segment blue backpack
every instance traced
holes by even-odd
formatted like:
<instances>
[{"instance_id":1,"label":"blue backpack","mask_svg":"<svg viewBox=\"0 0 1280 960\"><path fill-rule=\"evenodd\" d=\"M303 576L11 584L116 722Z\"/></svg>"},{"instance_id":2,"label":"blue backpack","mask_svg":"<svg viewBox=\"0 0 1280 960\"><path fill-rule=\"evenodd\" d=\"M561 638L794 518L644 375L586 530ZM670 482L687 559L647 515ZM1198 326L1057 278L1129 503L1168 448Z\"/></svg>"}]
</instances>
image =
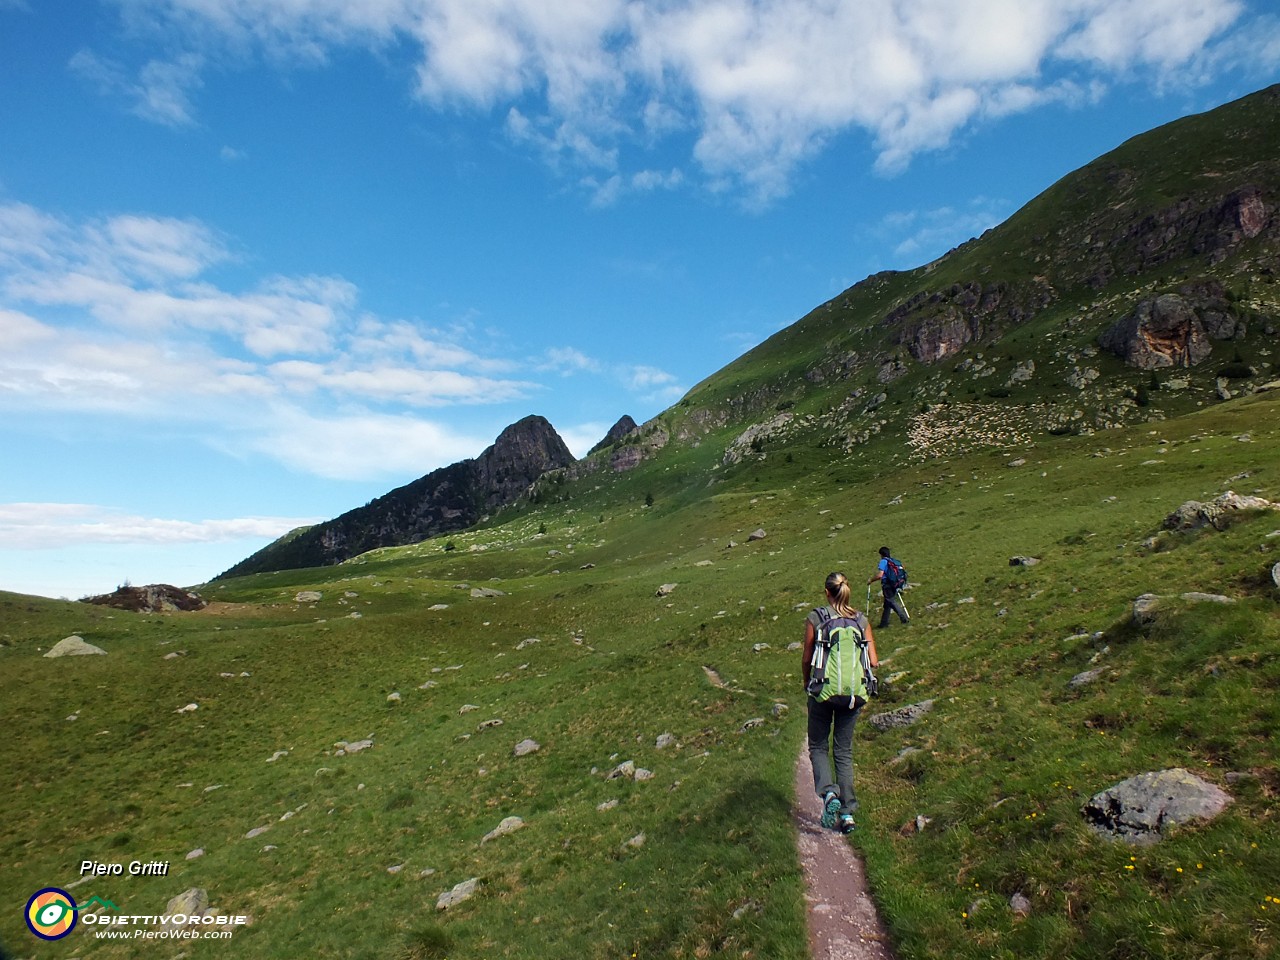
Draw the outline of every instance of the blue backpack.
<instances>
[{"instance_id":1,"label":"blue backpack","mask_svg":"<svg viewBox=\"0 0 1280 960\"><path fill-rule=\"evenodd\" d=\"M907 571L895 558L889 557L886 560L886 569L884 574L883 581L886 592L895 592L903 587L907 581Z\"/></svg>"}]
</instances>

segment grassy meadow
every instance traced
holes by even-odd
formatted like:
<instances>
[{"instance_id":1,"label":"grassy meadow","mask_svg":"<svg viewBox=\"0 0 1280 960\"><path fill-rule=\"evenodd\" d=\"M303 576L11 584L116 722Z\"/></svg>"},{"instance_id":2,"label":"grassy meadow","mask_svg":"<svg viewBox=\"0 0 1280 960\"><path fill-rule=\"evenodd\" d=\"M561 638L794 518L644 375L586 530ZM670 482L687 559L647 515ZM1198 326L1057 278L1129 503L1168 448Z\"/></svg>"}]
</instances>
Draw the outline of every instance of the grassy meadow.
<instances>
[{"instance_id":1,"label":"grassy meadow","mask_svg":"<svg viewBox=\"0 0 1280 960\"><path fill-rule=\"evenodd\" d=\"M200 588L215 604L199 614L149 615L0 593L0 694L10 749L0 801L0 861L7 909L0 911L0 948L13 957L496 958L805 958L804 894L788 809L805 720L795 641L830 569L866 579L884 542L908 565L913 623L878 635L886 687L873 712L933 699L934 709L914 727L882 733L861 724L855 749L862 821L854 836L901 958L1268 958L1280 952L1280 828L1276 815L1280 619L1269 570L1280 557L1280 512L1243 515L1220 531L1161 532L1162 519L1181 503L1234 490L1280 501L1280 395L1272 391L1165 421L942 459L907 458L885 437L847 454L810 439L726 469L712 440L621 475L593 474L465 533L367 555L337 567L246 577ZM170 861L167 877L92 877L72 893L109 899L129 914L155 914L186 888L203 887L218 912L252 917L229 941L101 941L85 923L64 941L44 943L25 930L21 907L38 888L76 884L81 861ZM1178 765L1226 788L1235 801L1216 822L1180 829L1154 847L1131 847L1094 836L1079 812L1086 798L1135 774ZM1173 598L1152 628L1131 625L1132 600L1148 591ZM41 653L74 632L109 655L46 660ZM436 898L475 877L476 896L443 912ZM1179 599L1192 590L1232 597L1231 606ZM335 744L368 738L371 748L338 757ZM1093 683L1073 688L1068 681L1089 668L1102 671ZM1024 918L1008 907L1019 892L1032 904ZM485 840L509 816L523 828ZM608 778L625 761L647 774ZM1012 556L1038 557L1037 566L1010 567Z\"/></svg>"}]
</instances>

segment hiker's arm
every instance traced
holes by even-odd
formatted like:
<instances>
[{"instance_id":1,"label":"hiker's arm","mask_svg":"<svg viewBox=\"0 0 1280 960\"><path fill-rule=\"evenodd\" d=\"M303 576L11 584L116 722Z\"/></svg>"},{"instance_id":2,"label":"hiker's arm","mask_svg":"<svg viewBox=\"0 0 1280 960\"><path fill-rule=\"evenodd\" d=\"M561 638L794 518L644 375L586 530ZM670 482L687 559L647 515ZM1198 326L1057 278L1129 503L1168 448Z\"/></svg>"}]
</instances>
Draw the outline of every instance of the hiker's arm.
<instances>
[{"instance_id":1,"label":"hiker's arm","mask_svg":"<svg viewBox=\"0 0 1280 960\"><path fill-rule=\"evenodd\" d=\"M868 580L866 584L870 585L878 581L883 579L884 575L884 571L881 569L877 569L877 570L873 577Z\"/></svg>"},{"instance_id":2,"label":"hiker's arm","mask_svg":"<svg viewBox=\"0 0 1280 960\"><path fill-rule=\"evenodd\" d=\"M802 675L805 688L807 689L810 678L812 656L815 639L815 629L812 622L807 619L805 621L804 639L802 647Z\"/></svg>"}]
</instances>

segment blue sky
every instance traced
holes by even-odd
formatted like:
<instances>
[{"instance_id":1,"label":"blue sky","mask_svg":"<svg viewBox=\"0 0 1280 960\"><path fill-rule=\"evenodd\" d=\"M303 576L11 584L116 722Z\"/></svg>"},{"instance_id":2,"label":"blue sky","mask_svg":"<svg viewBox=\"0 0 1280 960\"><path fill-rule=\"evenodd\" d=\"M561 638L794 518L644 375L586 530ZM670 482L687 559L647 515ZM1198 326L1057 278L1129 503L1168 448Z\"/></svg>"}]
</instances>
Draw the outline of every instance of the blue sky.
<instances>
[{"instance_id":1,"label":"blue sky","mask_svg":"<svg viewBox=\"0 0 1280 960\"><path fill-rule=\"evenodd\" d=\"M581 455L624 413L643 422L750 347L872 272L919 265L1001 221L1061 176L1148 128L1234 99L1280 79L1280 17L1259 0L239 0L0 0L0 589L73 598L130 583L199 584L298 524L330 518L440 466L480 453L509 422L541 413Z\"/></svg>"}]
</instances>

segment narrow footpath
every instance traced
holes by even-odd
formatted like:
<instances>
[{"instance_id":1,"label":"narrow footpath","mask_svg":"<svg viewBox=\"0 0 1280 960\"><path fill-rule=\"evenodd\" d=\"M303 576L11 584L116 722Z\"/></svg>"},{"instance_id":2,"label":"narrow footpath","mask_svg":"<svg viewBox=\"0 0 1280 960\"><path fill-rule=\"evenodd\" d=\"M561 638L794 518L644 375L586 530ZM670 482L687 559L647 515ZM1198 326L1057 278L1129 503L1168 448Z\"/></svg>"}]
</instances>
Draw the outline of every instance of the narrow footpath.
<instances>
[{"instance_id":1,"label":"narrow footpath","mask_svg":"<svg viewBox=\"0 0 1280 960\"><path fill-rule=\"evenodd\" d=\"M890 940L869 892L864 864L844 835L821 827L819 802L814 793L812 771L806 743L802 742L794 779L795 791L793 814L798 833L798 853L805 878L810 950L813 960L895 960Z\"/></svg>"}]
</instances>

